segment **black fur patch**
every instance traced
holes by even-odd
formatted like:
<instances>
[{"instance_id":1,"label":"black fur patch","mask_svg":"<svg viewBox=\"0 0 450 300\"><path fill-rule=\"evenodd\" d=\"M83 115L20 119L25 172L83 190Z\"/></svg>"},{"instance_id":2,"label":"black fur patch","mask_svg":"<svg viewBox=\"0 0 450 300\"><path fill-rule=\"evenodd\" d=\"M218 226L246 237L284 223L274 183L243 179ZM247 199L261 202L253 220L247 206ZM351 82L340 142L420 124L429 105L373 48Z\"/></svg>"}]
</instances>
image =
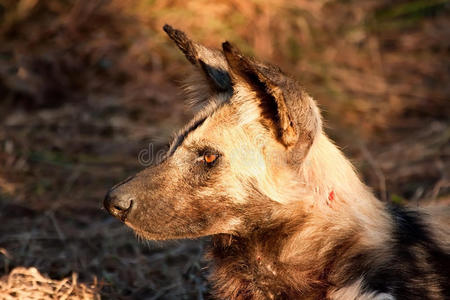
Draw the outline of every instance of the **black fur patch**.
<instances>
[{"instance_id":1,"label":"black fur patch","mask_svg":"<svg viewBox=\"0 0 450 300\"><path fill-rule=\"evenodd\" d=\"M199 59L199 63L203 71L206 75L207 80L208 80L210 85L215 91L220 92L227 92L231 94L233 90L231 79L227 71L217 68L211 66L205 63L203 60Z\"/></svg>"},{"instance_id":2,"label":"black fur patch","mask_svg":"<svg viewBox=\"0 0 450 300\"><path fill-rule=\"evenodd\" d=\"M364 281L364 287L366 291L375 291L392 294L396 299L428 299L433 297L433 299L450 299L450 255L440 248L433 239L431 234L420 213L395 206L391 206L389 210L394 223L394 227L392 245L392 258L388 260L386 264L380 267L375 271L368 271Z\"/></svg>"}]
</instances>

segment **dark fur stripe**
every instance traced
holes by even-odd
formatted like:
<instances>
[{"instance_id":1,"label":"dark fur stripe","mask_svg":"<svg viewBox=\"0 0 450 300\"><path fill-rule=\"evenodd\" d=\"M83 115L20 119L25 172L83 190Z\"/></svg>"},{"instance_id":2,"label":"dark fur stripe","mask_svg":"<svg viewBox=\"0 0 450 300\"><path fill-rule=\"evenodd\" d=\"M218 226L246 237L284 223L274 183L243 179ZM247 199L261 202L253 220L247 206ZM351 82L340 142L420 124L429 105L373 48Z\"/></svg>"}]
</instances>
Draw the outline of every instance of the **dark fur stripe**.
<instances>
[{"instance_id":1,"label":"dark fur stripe","mask_svg":"<svg viewBox=\"0 0 450 300\"><path fill-rule=\"evenodd\" d=\"M450 284L449 280L450 270L450 255L445 253L436 243L433 239L428 227L424 224L422 216L418 212L407 210L403 208L395 206L390 206L389 211L394 222L393 240L391 245L392 253L392 257L384 265L379 267L376 272L369 272L365 278L365 290L382 292L391 294L398 299L450 299Z\"/></svg>"},{"instance_id":2,"label":"dark fur stripe","mask_svg":"<svg viewBox=\"0 0 450 300\"><path fill-rule=\"evenodd\" d=\"M206 119L206 117L200 119L195 121L192 125L188 127L181 133L180 133L172 143L170 148L166 156L166 158L171 156L175 151L183 142L188 135L202 124L203 124Z\"/></svg>"}]
</instances>

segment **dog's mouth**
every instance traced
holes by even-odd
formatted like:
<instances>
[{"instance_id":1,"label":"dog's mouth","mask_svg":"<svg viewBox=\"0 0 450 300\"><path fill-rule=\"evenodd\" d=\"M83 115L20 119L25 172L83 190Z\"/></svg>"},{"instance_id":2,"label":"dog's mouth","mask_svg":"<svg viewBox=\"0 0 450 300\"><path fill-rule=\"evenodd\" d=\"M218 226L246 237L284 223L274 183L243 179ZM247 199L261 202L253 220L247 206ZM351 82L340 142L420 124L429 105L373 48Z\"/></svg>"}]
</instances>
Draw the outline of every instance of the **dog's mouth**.
<instances>
[{"instance_id":1,"label":"dog's mouth","mask_svg":"<svg viewBox=\"0 0 450 300\"><path fill-rule=\"evenodd\" d=\"M148 240L157 240L158 238L157 239L158 234L139 228L135 226L130 222L128 220L124 220L124 224L134 231L135 234L140 238Z\"/></svg>"},{"instance_id":2,"label":"dog's mouth","mask_svg":"<svg viewBox=\"0 0 450 300\"><path fill-rule=\"evenodd\" d=\"M162 231L153 231L146 229L141 228L134 225L128 220L124 220L124 224L133 230L137 237L146 240L158 240L179 239L185 237L183 236L172 236L166 232Z\"/></svg>"},{"instance_id":3,"label":"dog's mouth","mask_svg":"<svg viewBox=\"0 0 450 300\"><path fill-rule=\"evenodd\" d=\"M210 235L213 233L203 232L196 233L192 232L177 232L175 233L169 230L165 231L162 227L161 230L149 230L145 228L138 227L125 219L124 224L134 231L134 232L138 238L146 240L153 240L157 241L168 240L174 240L190 238L198 238L206 235Z\"/></svg>"}]
</instances>

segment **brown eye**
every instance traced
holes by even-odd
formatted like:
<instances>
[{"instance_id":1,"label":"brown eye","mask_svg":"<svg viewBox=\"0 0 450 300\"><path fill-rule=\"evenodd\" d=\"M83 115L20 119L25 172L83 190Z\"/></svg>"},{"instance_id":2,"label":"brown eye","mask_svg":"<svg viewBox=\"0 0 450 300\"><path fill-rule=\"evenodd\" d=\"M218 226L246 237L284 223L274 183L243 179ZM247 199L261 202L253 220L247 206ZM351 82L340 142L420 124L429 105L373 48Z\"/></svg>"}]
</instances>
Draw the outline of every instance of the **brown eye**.
<instances>
[{"instance_id":1,"label":"brown eye","mask_svg":"<svg viewBox=\"0 0 450 300\"><path fill-rule=\"evenodd\" d=\"M218 155L214 154L206 153L208 154L204 154L203 158L205 162L209 164L214 162L218 157Z\"/></svg>"}]
</instances>

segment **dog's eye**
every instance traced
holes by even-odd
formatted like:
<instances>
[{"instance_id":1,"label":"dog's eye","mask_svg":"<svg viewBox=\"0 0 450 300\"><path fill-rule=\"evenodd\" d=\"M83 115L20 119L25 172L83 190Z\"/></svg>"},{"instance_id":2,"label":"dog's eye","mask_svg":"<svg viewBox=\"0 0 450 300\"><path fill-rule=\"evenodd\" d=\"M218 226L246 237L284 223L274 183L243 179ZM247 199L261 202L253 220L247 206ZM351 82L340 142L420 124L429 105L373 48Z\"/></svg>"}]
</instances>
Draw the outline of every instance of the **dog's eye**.
<instances>
[{"instance_id":1,"label":"dog's eye","mask_svg":"<svg viewBox=\"0 0 450 300\"><path fill-rule=\"evenodd\" d=\"M217 160L218 156L217 154L207 153L203 155L203 160L208 164L210 164Z\"/></svg>"},{"instance_id":2,"label":"dog's eye","mask_svg":"<svg viewBox=\"0 0 450 300\"><path fill-rule=\"evenodd\" d=\"M205 148L198 151L197 161L202 163L205 166L209 167L213 167L219 160L221 156L220 152L217 151L213 149Z\"/></svg>"}]
</instances>

